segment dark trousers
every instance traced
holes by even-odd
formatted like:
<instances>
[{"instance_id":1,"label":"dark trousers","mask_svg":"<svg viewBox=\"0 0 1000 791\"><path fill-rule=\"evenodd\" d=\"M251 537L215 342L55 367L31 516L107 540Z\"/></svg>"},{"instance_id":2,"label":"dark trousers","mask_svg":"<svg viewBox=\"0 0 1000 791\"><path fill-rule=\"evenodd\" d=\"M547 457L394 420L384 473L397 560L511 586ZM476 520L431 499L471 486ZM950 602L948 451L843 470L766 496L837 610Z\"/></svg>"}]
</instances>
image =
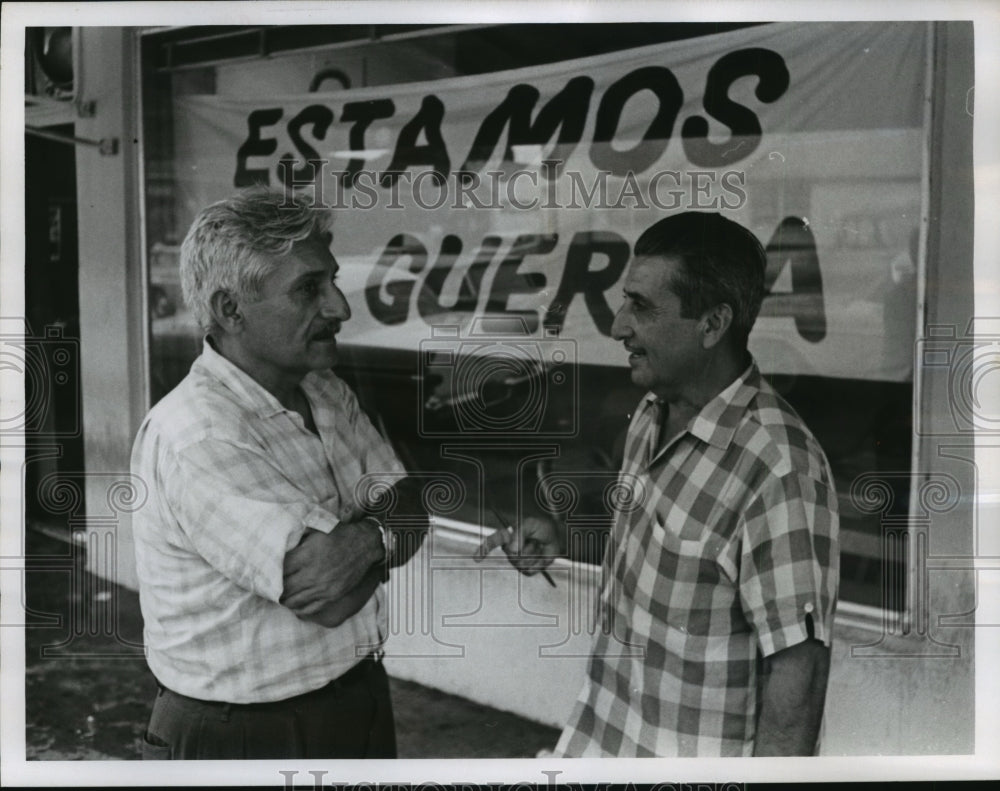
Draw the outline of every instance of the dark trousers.
<instances>
[{"instance_id":1,"label":"dark trousers","mask_svg":"<svg viewBox=\"0 0 1000 791\"><path fill-rule=\"evenodd\" d=\"M148 728L143 740L143 760L187 759L363 758L396 758L394 724L387 676L381 662L369 657L321 689L274 703L234 704L195 700L161 687L155 700Z\"/></svg>"}]
</instances>

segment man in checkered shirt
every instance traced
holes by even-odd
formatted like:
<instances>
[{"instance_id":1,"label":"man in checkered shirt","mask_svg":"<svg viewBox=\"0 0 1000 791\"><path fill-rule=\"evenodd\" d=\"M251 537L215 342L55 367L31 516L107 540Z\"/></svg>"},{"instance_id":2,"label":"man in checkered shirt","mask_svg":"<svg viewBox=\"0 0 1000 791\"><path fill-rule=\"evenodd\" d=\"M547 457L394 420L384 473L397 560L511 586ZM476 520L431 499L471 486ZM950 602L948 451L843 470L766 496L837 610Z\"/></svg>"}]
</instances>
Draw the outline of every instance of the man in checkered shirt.
<instances>
[{"instance_id":1,"label":"man in checkered shirt","mask_svg":"<svg viewBox=\"0 0 1000 791\"><path fill-rule=\"evenodd\" d=\"M826 691L839 565L837 500L829 465L819 444L792 409L763 379L746 345L764 294L765 253L752 233L718 214L687 212L658 221L638 239L611 334L628 350L632 381L650 391L634 412L627 436L621 482L632 487L632 500L618 508L604 557L597 629L584 687L555 750L563 756L694 756L811 755L816 751ZM565 551L565 531L546 519L527 518L507 550L513 564L526 573L535 573Z\"/></svg>"},{"instance_id":2,"label":"man in checkered shirt","mask_svg":"<svg viewBox=\"0 0 1000 791\"><path fill-rule=\"evenodd\" d=\"M386 602L381 584L389 566L404 563L417 548L426 514L392 449L363 414L353 393L330 369L337 359L336 335L351 312L336 282L338 266L330 251L329 214L281 192L255 187L204 209L195 220L180 250L184 298L206 335L203 350L185 379L150 411L135 440L131 469L149 485L149 499L133 520L147 660L159 686L143 745L145 759L336 758L395 757L395 735L386 674L378 658L387 631ZM398 547L382 518L390 502L395 514L407 513L408 540Z\"/></svg>"}]
</instances>

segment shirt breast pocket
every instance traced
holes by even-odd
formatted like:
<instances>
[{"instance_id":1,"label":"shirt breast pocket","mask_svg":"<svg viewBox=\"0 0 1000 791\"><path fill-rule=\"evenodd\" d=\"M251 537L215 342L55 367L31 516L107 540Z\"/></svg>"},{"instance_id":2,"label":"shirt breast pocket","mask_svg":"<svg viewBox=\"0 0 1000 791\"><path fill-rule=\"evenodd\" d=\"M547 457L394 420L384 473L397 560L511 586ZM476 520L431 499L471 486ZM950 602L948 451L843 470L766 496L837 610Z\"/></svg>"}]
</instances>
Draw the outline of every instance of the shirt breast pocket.
<instances>
[{"instance_id":1,"label":"shirt breast pocket","mask_svg":"<svg viewBox=\"0 0 1000 791\"><path fill-rule=\"evenodd\" d=\"M669 520L658 513L653 521L648 565L655 566L655 573L648 577L643 596L637 601L666 625L690 635L709 635L721 627L726 618L719 618L717 610L720 606L726 611L737 592L723 552L725 542L713 531L706 529L699 539L684 538L671 527Z\"/></svg>"},{"instance_id":2,"label":"shirt breast pocket","mask_svg":"<svg viewBox=\"0 0 1000 791\"><path fill-rule=\"evenodd\" d=\"M699 577L703 551L703 541L683 539L672 529L660 513L652 513L647 541L635 541L630 564L633 573L629 575L634 581L634 602L657 618L664 619L673 608L683 606L688 586L695 583Z\"/></svg>"},{"instance_id":3,"label":"shirt breast pocket","mask_svg":"<svg viewBox=\"0 0 1000 791\"><path fill-rule=\"evenodd\" d=\"M652 544L674 554L689 556L693 554L700 554L703 543L703 537L685 537L683 531L679 531L670 525L669 512L665 515L658 511L653 514L652 527Z\"/></svg>"}]
</instances>

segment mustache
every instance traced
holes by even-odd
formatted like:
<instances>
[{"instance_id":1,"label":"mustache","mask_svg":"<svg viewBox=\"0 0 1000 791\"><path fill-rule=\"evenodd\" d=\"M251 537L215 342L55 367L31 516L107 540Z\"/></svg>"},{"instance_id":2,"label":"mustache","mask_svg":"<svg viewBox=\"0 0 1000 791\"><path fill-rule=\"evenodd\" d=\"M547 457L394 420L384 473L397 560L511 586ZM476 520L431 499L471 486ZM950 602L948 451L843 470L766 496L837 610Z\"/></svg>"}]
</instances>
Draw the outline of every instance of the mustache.
<instances>
[{"instance_id":1,"label":"mustache","mask_svg":"<svg viewBox=\"0 0 1000 791\"><path fill-rule=\"evenodd\" d=\"M332 337L337 335L341 329L341 323L337 321L322 325L310 333L309 337L314 339L319 338Z\"/></svg>"}]
</instances>

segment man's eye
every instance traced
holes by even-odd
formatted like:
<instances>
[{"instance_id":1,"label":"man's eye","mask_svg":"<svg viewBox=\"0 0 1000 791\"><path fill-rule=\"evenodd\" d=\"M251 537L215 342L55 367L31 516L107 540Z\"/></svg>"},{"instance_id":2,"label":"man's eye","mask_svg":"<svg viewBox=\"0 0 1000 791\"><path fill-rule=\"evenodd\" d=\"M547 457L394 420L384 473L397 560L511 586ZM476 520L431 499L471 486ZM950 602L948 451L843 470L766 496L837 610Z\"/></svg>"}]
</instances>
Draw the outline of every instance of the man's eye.
<instances>
[{"instance_id":1,"label":"man's eye","mask_svg":"<svg viewBox=\"0 0 1000 791\"><path fill-rule=\"evenodd\" d=\"M318 286L315 281L308 281L302 285L301 290L303 294L310 297L315 296L318 292Z\"/></svg>"}]
</instances>

